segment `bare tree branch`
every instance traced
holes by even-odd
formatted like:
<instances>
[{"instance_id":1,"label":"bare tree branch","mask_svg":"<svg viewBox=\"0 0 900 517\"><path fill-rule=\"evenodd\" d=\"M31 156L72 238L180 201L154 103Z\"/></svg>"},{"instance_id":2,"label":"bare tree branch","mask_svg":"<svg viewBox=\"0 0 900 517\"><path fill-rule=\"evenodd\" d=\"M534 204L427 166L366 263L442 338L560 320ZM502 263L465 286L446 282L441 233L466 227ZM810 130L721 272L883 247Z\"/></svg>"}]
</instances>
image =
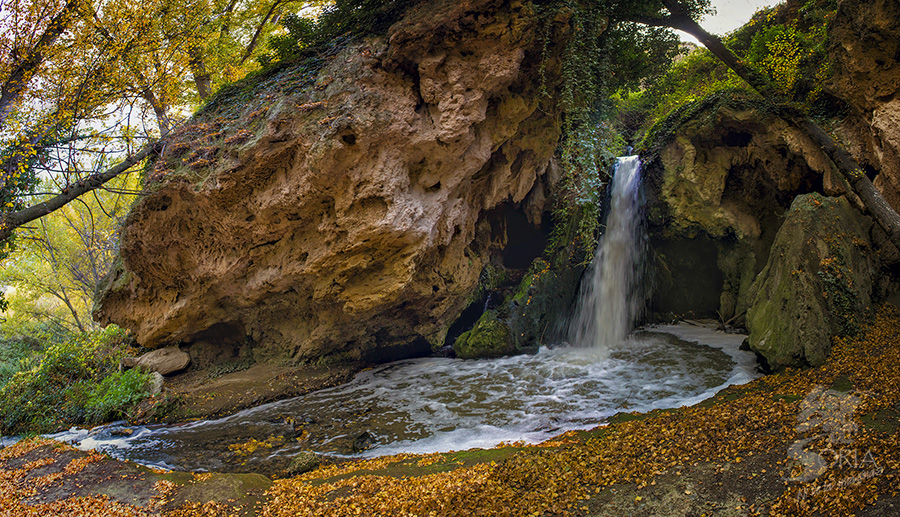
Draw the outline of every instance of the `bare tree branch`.
<instances>
[{"instance_id":1,"label":"bare tree branch","mask_svg":"<svg viewBox=\"0 0 900 517\"><path fill-rule=\"evenodd\" d=\"M21 226L57 210L81 195L98 188L110 180L127 171L136 164L153 154L158 153L161 148L160 142L156 141L147 145L139 152L130 156L115 166L101 173L91 175L63 189L61 193L46 201L7 215L0 228L0 242L4 241L10 237L15 229Z\"/></svg>"}]
</instances>

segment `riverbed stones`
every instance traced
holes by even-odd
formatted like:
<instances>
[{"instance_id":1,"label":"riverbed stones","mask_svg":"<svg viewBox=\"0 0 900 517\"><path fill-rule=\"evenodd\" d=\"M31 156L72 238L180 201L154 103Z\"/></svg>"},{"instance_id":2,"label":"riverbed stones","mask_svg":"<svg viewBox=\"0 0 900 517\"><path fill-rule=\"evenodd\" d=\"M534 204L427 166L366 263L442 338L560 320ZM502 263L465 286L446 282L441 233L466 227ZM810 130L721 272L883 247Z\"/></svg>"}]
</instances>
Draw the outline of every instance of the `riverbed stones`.
<instances>
[{"instance_id":1,"label":"riverbed stones","mask_svg":"<svg viewBox=\"0 0 900 517\"><path fill-rule=\"evenodd\" d=\"M286 474L289 476L299 475L315 469L320 465L320 461L318 457L315 453L307 451L303 451L292 458L286 470Z\"/></svg>"},{"instance_id":2,"label":"riverbed stones","mask_svg":"<svg viewBox=\"0 0 900 517\"><path fill-rule=\"evenodd\" d=\"M138 367L150 372L155 372L162 376L169 375L185 369L191 363L191 358L189 354L180 350L178 347L172 346L151 351L138 357L126 357L123 361L123 367L130 368Z\"/></svg>"},{"instance_id":3,"label":"riverbed stones","mask_svg":"<svg viewBox=\"0 0 900 517\"><path fill-rule=\"evenodd\" d=\"M351 449L353 453L365 451L370 448L376 444L376 440L374 436L368 431L364 431L354 439L351 445Z\"/></svg>"}]
</instances>

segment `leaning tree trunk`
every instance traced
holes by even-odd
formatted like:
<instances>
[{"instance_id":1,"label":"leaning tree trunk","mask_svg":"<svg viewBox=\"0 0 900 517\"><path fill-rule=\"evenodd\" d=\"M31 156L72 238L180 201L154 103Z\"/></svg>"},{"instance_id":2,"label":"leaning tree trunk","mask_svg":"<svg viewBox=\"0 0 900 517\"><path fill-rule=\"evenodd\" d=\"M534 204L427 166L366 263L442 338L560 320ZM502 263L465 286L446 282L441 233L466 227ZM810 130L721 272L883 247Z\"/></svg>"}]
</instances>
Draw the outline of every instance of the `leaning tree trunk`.
<instances>
[{"instance_id":1,"label":"leaning tree trunk","mask_svg":"<svg viewBox=\"0 0 900 517\"><path fill-rule=\"evenodd\" d=\"M864 173L855 158L835 141L829 134L804 114L795 111L784 116L787 121L802 131L829 156L853 193L858 197L877 223L888 235L893 244L900 249L900 215L894 210ZM707 49L728 66L754 89L763 96L770 99L778 99L783 96L760 74L737 57L718 37L707 32L689 16L678 0L662 0L671 15L665 18L665 25L687 32L697 38Z\"/></svg>"},{"instance_id":2,"label":"leaning tree trunk","mask_svg":"<svg viewBox=\"0 0 900 517\"><path fill-rule=\"evenodd\" d=\"M9 239L17 228L59 209L83 194L101 187L107 182L120 175L127 172L130 168L154 154L158 154L163 144L158 140L147 144L138 152L126 158L118 164L105 171L91 175L65 187L61 193L42 202L28 207L16 212L0 215L0 244Z\"/></svg>"}]
</instances>

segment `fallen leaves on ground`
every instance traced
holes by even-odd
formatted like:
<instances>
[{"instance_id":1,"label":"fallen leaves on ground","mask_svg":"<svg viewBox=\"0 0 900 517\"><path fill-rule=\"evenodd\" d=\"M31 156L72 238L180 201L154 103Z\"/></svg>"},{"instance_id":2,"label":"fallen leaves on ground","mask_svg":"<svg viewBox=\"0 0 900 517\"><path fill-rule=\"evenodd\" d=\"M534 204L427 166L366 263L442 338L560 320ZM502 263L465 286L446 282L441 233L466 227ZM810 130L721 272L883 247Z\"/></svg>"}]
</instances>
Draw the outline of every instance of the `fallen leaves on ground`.
<instances>
[{"instance_id":1,"label":"fallen leaves on ground","mask_svg":"<svg viewBox=\"0 0 900 517\"><path fill-rule=\"evenodd\" d=\"M257 514L267 517L294 516L511 516L587 515L597 495L609 487L630 484L638 490L664 483L664 476L691 472L698 465L711 465L715 472L746 468L764 453L775 459L740 472L748 478L776 480L783 488L774 500L746 501L734 508L746 513L780 515L849 514L886 496L894 497L900 482L900 432L896 431L900 413L900 311L888 305L858 339L837 340L830 361L821 368L787 371L722 391L715 400L685 408L619 416L613 424L590 432L570 432L540 446L524 447L515 443L515 451L490 462L490 450L474 462L455 454L401 455L327 466L290 479L277 480ZM28 471L53 462L52 457L13 469L2 465L52 441L27 440L0 452L0 516L93 515L144 515L157 510L179 489L173 485L159 486L160 498L155 509L124 505L100 496L78 497L47 504L26 504L44 482L58 482L61 477L78 474L80 462L57 478L28 477ZM233 515L236 510L225 505L200 501L188 503L167 513L170 517ZM828 467L804 482L791 481L808 467L788 456L792 446L803 453L820 452ZM826 394L845 392L849 401L837 415L815 410L814 402ZM694 488L684 488L678 493L687 498L699 497ZM630 496L630 503L647 504L646 495ZM795 444L808 443L802 451Z\"/></svg>"}]
</instances>

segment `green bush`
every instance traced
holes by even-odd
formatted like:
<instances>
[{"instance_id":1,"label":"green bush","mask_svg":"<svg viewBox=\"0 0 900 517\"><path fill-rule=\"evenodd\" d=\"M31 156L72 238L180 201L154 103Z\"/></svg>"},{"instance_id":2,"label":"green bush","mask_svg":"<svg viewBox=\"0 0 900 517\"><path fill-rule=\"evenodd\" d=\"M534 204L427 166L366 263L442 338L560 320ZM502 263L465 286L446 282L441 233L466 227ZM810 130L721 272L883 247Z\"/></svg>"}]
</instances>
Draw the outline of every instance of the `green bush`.
<instances>
[{"instance_id":1,"label":"green bush","mask_svg":"<svg viewBox=\"0 0 900 517\"><path fill-rule=\"evenodd\" d=\"M271 53L260 57L261 64L266 67L278 62L292 61L303 57L304 51L339 44L353 38L360 38L385 32L389 26L399 19L406 10L417 2L417 0L338 0L329 6L314 20L294 14L287 14L281 22L287 33L273 36L269 41Z\"/></svg>"},{"instance_id":2,"label":"green bush","mask_svg":"<svg viewBox=\"0 0 900 517\"><path fill-rule=\"evenodd\" d=\"M55 337L60 340L47 342L44 349L33 352L30 356L18 358L16 371L9 376L0 388L0 434L46 433L76 425L92 425L108 419L122 417L127 410L146 396L149 375L138 371L118 372L119 361L127 351L127 335L122 329L112 326L104 330L88 334L73 334Z\"/></svg>"},{"instance_id":3,"label":"green bush","mask_svg":"<svg viewBox=\"0 0 900 517\"><path fill-rule=\"evenodd\" d=\"M17 372L22 369L24 363L32 354L34 350L26 340L22 339L0 339L0 386L5 385L12 377Z\"/></svg>"},{"instance_id":4,"label":"green bush","mask_svg":"<svg viewBox=\"0 0 900 517\"><path fill-rule=\"evenodd\" d=\"M136 368L122 372L117 371L112 373L95 386L88 396L85 406L88 413L89 421L108 421L126 417L126 411L145 398L148 394L147 389L150 379L150 374Z\"/></svg>"}]
</instances>

